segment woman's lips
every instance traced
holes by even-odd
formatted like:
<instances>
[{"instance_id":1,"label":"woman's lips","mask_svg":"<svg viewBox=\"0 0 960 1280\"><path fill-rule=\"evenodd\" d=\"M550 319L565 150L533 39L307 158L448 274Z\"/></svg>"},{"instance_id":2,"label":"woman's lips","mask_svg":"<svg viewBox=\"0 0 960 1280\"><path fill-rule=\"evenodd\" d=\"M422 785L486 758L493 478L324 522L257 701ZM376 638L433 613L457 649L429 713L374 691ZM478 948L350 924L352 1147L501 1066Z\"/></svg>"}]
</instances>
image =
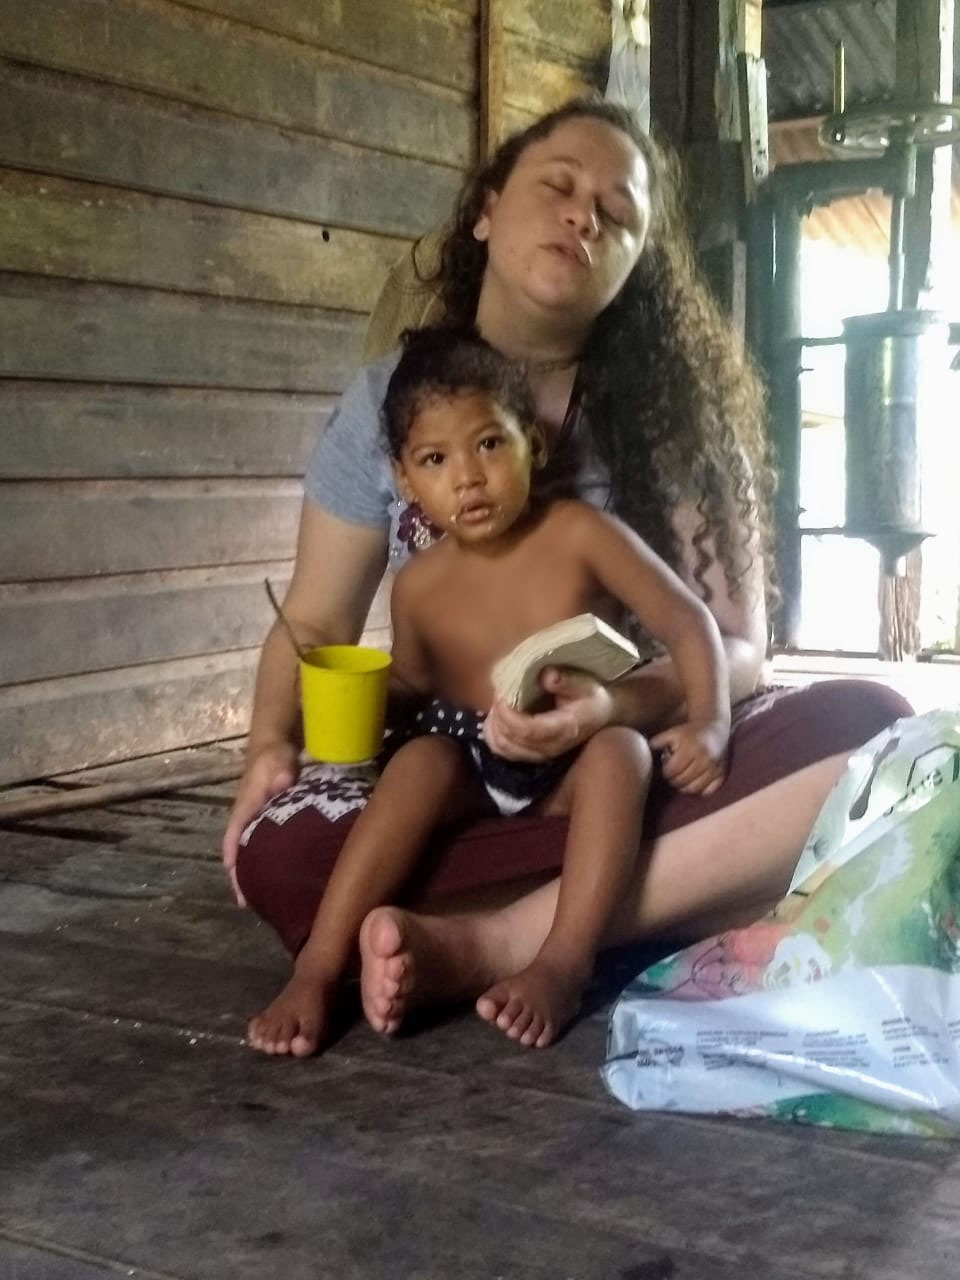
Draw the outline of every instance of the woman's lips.
<instances>
[{"instance_id":1,"label":"woman's lips","mask_svg":"<svg viewBox=\"0 0 960 1280\"><path fill-rule=\"evenodd\" d=\"M544 246L547 250L554 253L583 267L588 267L590 263L589 255L583 247L564 243L557 242Z\"/></svg>"}]
</instances>

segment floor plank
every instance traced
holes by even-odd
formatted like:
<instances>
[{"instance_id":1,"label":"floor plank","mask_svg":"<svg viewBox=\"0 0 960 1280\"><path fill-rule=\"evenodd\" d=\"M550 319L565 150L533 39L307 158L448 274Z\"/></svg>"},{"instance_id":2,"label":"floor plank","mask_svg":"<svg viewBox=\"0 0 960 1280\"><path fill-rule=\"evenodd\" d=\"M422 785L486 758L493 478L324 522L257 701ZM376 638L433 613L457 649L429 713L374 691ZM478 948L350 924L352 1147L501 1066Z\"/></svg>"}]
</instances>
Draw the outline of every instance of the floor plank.
<instances>
[{"instance_id":1,"label":"floor plank","mask_svg":"<svg viewBox=\"0 0 960 1280\"><path fill-rule=\"evenodd\" d=\"M224 811L217 798L172 796L83 815L83 822L0 832L0 1097L0 1275L18 1280L95 1280L118 1274L190 1280L275 1276L369 1280L506 1280L947 1280L960 1250L960 1144L891 1139L716 1118L630 1113L605 1095L599 1080L609 998L642 961L627 952L611 959L589 995L585 1016L547 1053L522 1052L465 1010L417 1023L394 1041L375 1036L353 1011L330 1050L309 1062L270 1061L243 1046L244 1023L284 981L288 963L270 930L230 904L210 839Z\"/></svg>"}]
</instances>

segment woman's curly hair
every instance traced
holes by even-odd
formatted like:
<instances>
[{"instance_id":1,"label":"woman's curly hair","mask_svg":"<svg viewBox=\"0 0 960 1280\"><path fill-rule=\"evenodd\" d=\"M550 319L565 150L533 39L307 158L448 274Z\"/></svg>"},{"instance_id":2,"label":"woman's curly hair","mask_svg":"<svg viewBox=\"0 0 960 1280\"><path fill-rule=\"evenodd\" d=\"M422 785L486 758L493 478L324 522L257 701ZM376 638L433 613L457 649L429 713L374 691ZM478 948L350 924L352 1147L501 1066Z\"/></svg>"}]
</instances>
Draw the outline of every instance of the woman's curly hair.
<instances>
[{"instance_id":1,"label":"woman's curly hair","mask_svg":"<svg viewBox=\"0 0 960 1280\"><path fill-rule=\"evenodd\" d=\"M579 383L594 442L611 473L611 507L674 567L680 567L681 547L670 518L679 502L693 502L701 520L692 537L697 559L693 575L705 599L711 595L703 577L716 552L732 595L740 594L754 554L763 555L769 592L772 561L769 509L774 486L765 433L765 409L762 385L708 289L697 274L681 208L678 160L645 132L627 109L598 99L574 99L505 141L462 191L453 224L443 244L436 284L449 322L464 326L474 322L487 258L487 246L472 235L489 191L501 192L522 152L569 119L587 118L603 121L627 134L642 153L648 169L651 217L643 252L619 294L598 317L580 358Z\"/></svg>"}]
</instances>

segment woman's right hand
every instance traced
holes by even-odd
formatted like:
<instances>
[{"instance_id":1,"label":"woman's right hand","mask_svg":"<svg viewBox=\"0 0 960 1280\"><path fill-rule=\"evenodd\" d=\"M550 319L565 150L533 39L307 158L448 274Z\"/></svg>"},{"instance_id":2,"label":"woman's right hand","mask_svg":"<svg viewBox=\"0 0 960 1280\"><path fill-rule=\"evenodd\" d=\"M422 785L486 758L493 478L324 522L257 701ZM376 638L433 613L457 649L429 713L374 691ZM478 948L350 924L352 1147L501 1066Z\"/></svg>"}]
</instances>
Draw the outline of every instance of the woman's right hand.
<instances>
[{"instance_id":1,"label":"woman's right hand","mask_svg":"<svg viewBox=\"0 0 960 1280\"><path fill-rule=\"evenodd\" d=\"M263 748L248 759L222 840L222 859L236 902L243 907L246 903L237 881L236 870L241 835L247 825L267 803L270 799L293 786L299 773L299 750L290 742L277 742Z\"/></svg>"}]
</instances>

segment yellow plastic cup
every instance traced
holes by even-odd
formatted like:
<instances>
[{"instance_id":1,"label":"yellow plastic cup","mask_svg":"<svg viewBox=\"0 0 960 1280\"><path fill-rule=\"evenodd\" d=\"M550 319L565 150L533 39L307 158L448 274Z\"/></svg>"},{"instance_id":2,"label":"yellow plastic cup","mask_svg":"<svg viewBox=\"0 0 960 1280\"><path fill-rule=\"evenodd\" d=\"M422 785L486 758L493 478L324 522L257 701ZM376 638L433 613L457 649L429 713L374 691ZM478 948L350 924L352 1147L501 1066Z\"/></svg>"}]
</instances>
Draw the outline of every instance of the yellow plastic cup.
<instances>
[{"instance_id":1,"label":"yellow plastic cup","mask_svg":"<svg viewBox=\"0 0 960 1280\"><path fill-rule=\"evenodd\" d=\"M309 755L319 761L333 763L356 763L374 758L382 744L386 707L390 654L360 645L331 645L310 649L300 661L301 696L305 746Z\"/></svg>"}]
</instances>

